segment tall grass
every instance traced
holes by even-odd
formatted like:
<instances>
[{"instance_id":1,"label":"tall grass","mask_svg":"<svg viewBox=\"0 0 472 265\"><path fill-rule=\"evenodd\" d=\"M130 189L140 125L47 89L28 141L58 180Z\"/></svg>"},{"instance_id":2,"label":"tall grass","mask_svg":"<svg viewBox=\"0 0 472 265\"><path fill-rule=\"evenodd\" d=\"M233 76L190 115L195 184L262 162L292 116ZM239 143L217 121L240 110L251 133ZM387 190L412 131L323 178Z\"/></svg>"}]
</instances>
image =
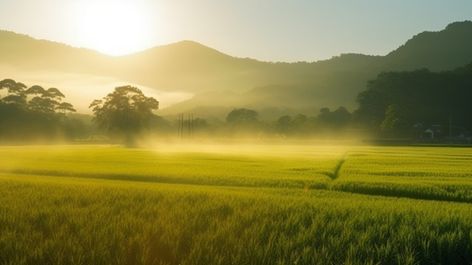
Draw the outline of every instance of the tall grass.
<instances>
[{"instance_id":1,"label":"tall grass","mask_svg":"<svg viewBox=\"0 0 472 265\"><path fill-rule=\"evenodd\" d=\"M21 177L0 177L0 264L7 264L372 264L466 264L472 262L472 205L443 202L413 201L406 199L382 198L323 191L305 191L297 189L231 188L121 182L109 182L102 180L90 180L25 176Z\"/></svg>"},{"instance_id":2,"label":"tall grass","mask_svg":"<svg viewBox=\"0 0 472 265\"><path fill-rule=\"evenodd\" d=\"M154 150L121 148L110 146L75 146L43 147L0 147L0 264L472 264L472 203L471 185L472 153L469 149L425 148L275 146L236 147L232 146L211 146L168 148Z\"/></svg>"},{"instance_id":3,"label":"tall grass","mask_svg":"<svg viewBox=\"0 0 472 265\"><path fill-rule=\"evenodd\" d=\"M339 174L341 176L331 185L333 189L341 190L359 193L428 199L472 202L472 149L466 148L426 147L422 148L412 147L408 148L394 147L365 147L363 148L353 148L349 153L348 157Z\"/></svg>"},{"instance_id":4,"label":"tall grass","mask_svg":"<svg viewBox=\"0 0 472 265\"><path fill-rule=\"evenodd\" d=\"M273 149L267 147L258 149L240 150L237 146L217 149L211 145L209 151L205 151L205 147L186 149L177 152L172 149L163 150L133 149L126 149L110 146L101 147L85 146L41 147L22 147L0 148L0 157L9 158L0 160L0 173L29 174L52 176L65 176L157 182L210 185L271 187L324 187L329 179L328 175L331 169L336 165L338 157L342 154L342 149L324 148L311 149L287 146Z\"/></svg>"}]
</instances>

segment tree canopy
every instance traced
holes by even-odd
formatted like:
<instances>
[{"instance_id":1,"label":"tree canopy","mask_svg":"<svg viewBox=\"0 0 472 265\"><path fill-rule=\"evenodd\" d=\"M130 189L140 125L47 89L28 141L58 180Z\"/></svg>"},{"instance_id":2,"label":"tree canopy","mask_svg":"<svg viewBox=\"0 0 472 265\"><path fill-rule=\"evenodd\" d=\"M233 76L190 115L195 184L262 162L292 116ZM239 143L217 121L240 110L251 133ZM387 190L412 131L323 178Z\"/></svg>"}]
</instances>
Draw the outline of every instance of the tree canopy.
<instances>
[{"instance_id":1,"label":"tree canopy","mask_svg":"<svg viewBox=\"0 0 472 265\"><path fill-rule=\"evenodd\" d=\"M258 114L256 111L249 109L242 108L238 109L234 109L227 115L226 120L228 123L237 124L248 124L252 123L257 122L258 118Z\"/></svg>"},{"instance_id":2,"label":"tree canopy","mask_svg":"<svg viewBox=\"0 0 472 265\"><path fill-rule=\"evenodd\" d=\"M431 72L426 69L409 72L390 72L381 74L374 80L368 83L367 90L358 95L359 108L356 113L359 120L371 127L388 131L397 130L412 130L417 125L430 126L435 125L447 128L451 125L472 131L472 65L451 71L443 72Z\"/></svg>"},{"instance_id":3,"label":"tree canopy","mask_svg":"<svg viewBox=\"0 0 472 265\"><path fill-rule=\"evenodd\" d=\"M73 105L64 101L65 96L58 88L53 88L45 89L38 85L34 85L28 88L25 84L16 81L12 79L5 79L0 82L0 138L18 138L33 137L54 138L54 134L60 133L64 136L66 129L66 125L69 121L66 116L66 113L75 112Z\"/></svg>"},{"instance_id":4,"label":"tree canopy","mask_svg":"<svg viewBox=\"0 0 472 265\"><path fill-rule=\"evenodd\" d=\"M5 96L1 98L1 102L7 104L14 104L28 109L34 112L51 113L55 113L58 109L61 113L72 112L76 112L71 103L61 101L66 97L59 89L55 88L44 89L44 88L38 85L34 85L28 88L25 84L16 81L12 79L5 79L0 82L0 91L4 89L7 91Z\"/></svg>"},{"instance_id":5,"label":"tree canopy","mask_svg":"<svg viewBox=\"0 0 472 265\"><path fill-rule=\"evenodd\" d=\"M153 112L159 108L159 102L152 97L146 97L140 89L132 86L122 86L116 88L113 92L109 94L101 100L95 100L89 105L95 115L94 119L101 128L115 135L124 136L129 140L136 134L149 126L151 119L155 116Z\"/></svg>"}]
</instances>

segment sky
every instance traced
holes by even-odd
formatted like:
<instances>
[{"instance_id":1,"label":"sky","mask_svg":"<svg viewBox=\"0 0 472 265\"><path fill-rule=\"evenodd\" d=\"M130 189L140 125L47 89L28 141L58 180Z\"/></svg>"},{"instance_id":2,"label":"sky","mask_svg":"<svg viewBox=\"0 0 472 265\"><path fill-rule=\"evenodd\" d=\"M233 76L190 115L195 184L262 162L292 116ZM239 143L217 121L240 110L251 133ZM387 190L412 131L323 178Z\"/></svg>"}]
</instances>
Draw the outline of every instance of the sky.
<instances>
[{"instance_id":1,"label":"sky","mask_svg":"<svg viewBox=\"0 0 472 265\"><path fill-rule=\"evenodd\" d=\"M313 61L331 58L342 53L359 53L377 55L384 55L398 47L413 36L423 31L438 31L455 21L472 20L472 0L277 0L15 0L0 0L0 29L26 34L37 38L66 43L72 46L90 48L112 55L120 55L132 53L148 48L184 40L193 40L234 56L254 58L267 61Z\"/></svg>"}]
</instances>

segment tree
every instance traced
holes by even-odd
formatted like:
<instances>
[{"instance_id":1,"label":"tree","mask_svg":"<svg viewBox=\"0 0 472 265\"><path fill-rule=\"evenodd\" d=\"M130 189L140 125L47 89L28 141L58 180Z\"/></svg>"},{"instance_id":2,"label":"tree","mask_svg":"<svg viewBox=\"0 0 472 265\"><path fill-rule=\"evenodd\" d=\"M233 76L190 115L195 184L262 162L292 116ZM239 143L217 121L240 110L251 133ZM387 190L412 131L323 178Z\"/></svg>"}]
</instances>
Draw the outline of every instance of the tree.
<instances>
[{"instance_id":1,"label":"tree","mask_svg":"<svg viewBox=\"0 0 472 265\"><path fill-rule=\"evenodd\" d=\"M249 124L254 123L258 121L258 114L256 111L248 109L242 108L240 109L235 109L233 110L227 115L226 120L228 123L237 124Z\"/></svg>"},{"instance_id":2,"label":"tree","mask_svg":"<svg viewBox=\"0 0 472 265\"><path fill-rule=\"evenodd\" d=\"M65 95L60 91L56 88L50 88L43 93L43 97L51 98L60 101L64 98L65 98Z\"/></svg>"},{"instance_id":3,"label":"tree","mask_svg":"<svg viewBox=\"0 0 472 265\"><path fill-rule=\"evenodd\" d=\"M50 98L42 97L34 97L28 102L28 106L31 111L42 113L51 114L55 113L56 108L59 104L59 102Z\"/></svg>"},{"instance_id":4,"label":"tree","mask_svg":"<svg viewBox=\"0 0 472 265\"><path fill-rule=\"evenodd\" d=\"M67 102L63 102L56 106L56 111L58 111L64 114L66 114L68 112L76 112L76 111L73 106L73 105Z\"/></svg>"},{"instance_id":5,"label":"tree","mask_svg":"<svg viewBox=\"0 0 472 265\"><path fill-rule=\"evenodd\" d=\"M26 87L23 83L17 82L11 79L5 79L1 81L0 82L0 89L7 89L8 91L8 93L16 94L20 94L23 92Z\"/></svg>"},{"instance_id":6,"label":"tree","mask_svg":"<svg viewBox=\"0 0 472 265\"><path fill-rule=\"evenodd\" d=\"M341 127L347 126L351 120L351 113L344 107L340 107L334 111L332 111L328 108L323 108L320 110L320 114L318 116L318 120L323 124L332 127L340 128Z\"/></svg>"},{"instance_id":7,"label":"tree","mask_svg":"<svg viewBox=\"0 0 472 265\"><path fill-rule=\"evenodd\" d=\"M16 82L14 80L10 79L5 79L1 81L0 82L0 89L10 89L12 87L16 86Z\"/></svg>"},{"instance_id":8,"label":"tree","mask_svg":"<svg viewBox=\"0 0 472 265\"><path fill-rule=\"evenodd\" d=\"M383 122L382 122L380 126L382 131L387 132L398 132L407 129L408 125L407 119L405 114L399 106L397 105L392 104L387 107L385 114L385 118Z\"/></svg>"},{"instance_id":9,"label":"tree","mask_svg":"<svg viewBox=\"0 0 472 265\"><path fill-rule=\"evenodd\" d=\"M352 118L352 114L344 107L341 106L332 113L332 117L334 125L340 127L345 126L350 122Z\"/></svg>"},{"instance_id":10,"label":"tree","mask_svg":"<svg viewBox=\"0 0 472 265\"><path fill-rule=\"evenodd\" d=\"M25 97L21 95L8 95L3 98L2 99L3 102L8 104L12 104L21 105L21 106L26 105L26 97Z\"/></svg>"},{"instance_id":11,"label":"tree","mask_svg":"<svg viewBox=\"0 0 472 265\"><path fill-rule=\"evenodd\" d=\"M41 137L52 139L58 133L63 137L68 130L75 121L68 119L64 114L75 111L72 105L66 102L62 102L64 96L59 89L53 88L46 90L43 87L36 85L29 88L24 84L11 79L0 80L0 90L5 90L7 92L1 91L3 96L0 101L0 137L4 137L12 139L21 139ZM60 116L58 112L62 112Z\"/></svg>"},{"instance_id":12,"label":"tree","mask_svg":"<svg viewBox=\"0 0 472 265\"><path fill-rule=\"evenodd\" d=\"M46 94L46 90L42 87L38 85L35 85L29 88L25 91L26 94L32 96L38 96L40 97Z\"/></svg>"},{"instance_id":13,"label":"tree","mask_svg":"<svg viewBox=\"0 0 472 265\"><path fill-rule=\"evenodd\" d=\"M95 115L94 119L102 129L104 129L114 135L126 138L127 143L132 144L136 135L144 129L149 127L150 121L154 116L153 111L158 109L159 103L157 100L151 97L146 97L141 90L132 86L117 87L116 89L101 100L95 100L91 103L90 107Z\"/></svg>"},{"instance_id":14,"label":"tree","mask_svg":"<svg viewBox=\"0 0 472 265\"><path fill-rule=\"evenodd\" d=\"M2 100L3 102L8 104L25 105L26 103L26 98L25 91L26 85L20 82L17 82L11 79L5 79L1 81L0 82L0 90L5 89L7 89L7 94Z\"/></svg>"},{"instance_id":15,"label":"tree","mask_svg":"<svg viewBox=\"0 0 472 265\"><path fill-rule=\"evenodd\" d=\"M286 135L287 135L291 132L292 128L292 119L290 116L286 115L284 116L282 116L277 120L276 125L276 130L280 133Z\"/></svg>"},{"instance_id":16,"label":"tree","mask_svg":"<svg viewBox=\"0 0 472 265\"><path fill-rule=\"evenodd\" d=\"M24 105L23 106L27 105L30 110L34 112L47 113L55 113L56 109L63 111L75 111L70 103L63 102L64 104L60 103L65 96L58 88L50 88L47 90L37 84L27 89L26 85L20 82L17 82L11 79L5 79L0 82L0 90L7 89L7 95L1 101L8 104ZM28 95L31 98L28 102Z\"/></svg>"}]
</instances>

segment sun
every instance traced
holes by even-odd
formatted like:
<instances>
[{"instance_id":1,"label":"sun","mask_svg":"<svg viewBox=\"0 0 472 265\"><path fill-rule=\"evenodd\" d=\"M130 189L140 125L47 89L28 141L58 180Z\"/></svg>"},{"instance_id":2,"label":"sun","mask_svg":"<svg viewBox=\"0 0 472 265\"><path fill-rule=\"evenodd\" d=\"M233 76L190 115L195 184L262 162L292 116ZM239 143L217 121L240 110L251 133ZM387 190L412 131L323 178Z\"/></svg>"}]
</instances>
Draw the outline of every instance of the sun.
<instances>
[{"instance_id":1,"label":"sun","mask_svg":"<svg viewBox=\"0 0 472 265\"><path fill-rule=\"evenodd\" d=\"M137 1L78 1L75 9L76 13L75 34L79 43L86 47L91 48L110 55L122 55L138 51L150 44L151 38L151 34L155 21L152 15L146 7L138 4Z\"/></svg>"}]
</instances>

